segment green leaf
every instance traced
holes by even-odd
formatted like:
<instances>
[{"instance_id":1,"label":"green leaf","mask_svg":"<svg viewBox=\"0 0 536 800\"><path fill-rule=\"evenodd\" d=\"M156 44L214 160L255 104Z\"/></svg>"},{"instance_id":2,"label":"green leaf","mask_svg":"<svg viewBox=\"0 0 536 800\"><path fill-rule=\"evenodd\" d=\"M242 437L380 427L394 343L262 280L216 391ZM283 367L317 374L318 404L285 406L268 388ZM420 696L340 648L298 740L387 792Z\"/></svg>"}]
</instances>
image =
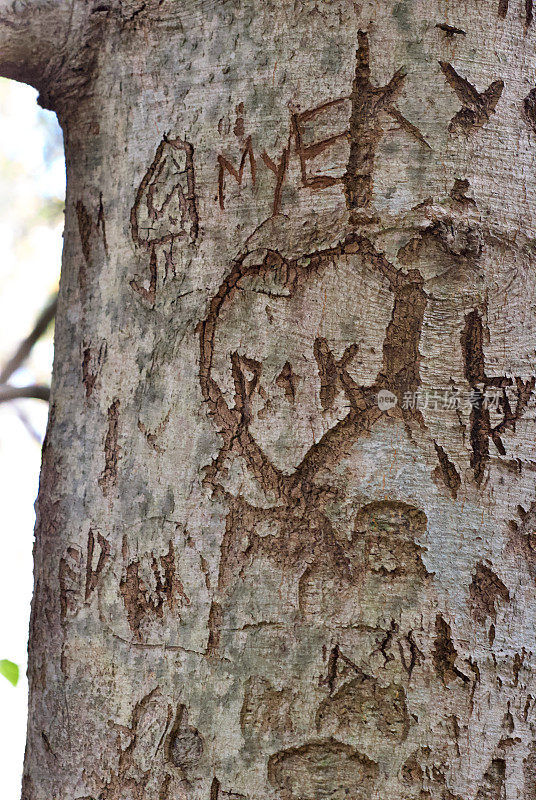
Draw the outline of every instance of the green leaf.
<instances>
[{"instance_id":1,"label":"green leaf","mask_svg":"<svg viewBox=\"0 0 536 800\"><path fill-rule=\"evenodd\" d=\"M19 669L18 665L6 659L0 661L0 673L15 686L17 685L19 677Z\"/></svg>"}]
</instances>

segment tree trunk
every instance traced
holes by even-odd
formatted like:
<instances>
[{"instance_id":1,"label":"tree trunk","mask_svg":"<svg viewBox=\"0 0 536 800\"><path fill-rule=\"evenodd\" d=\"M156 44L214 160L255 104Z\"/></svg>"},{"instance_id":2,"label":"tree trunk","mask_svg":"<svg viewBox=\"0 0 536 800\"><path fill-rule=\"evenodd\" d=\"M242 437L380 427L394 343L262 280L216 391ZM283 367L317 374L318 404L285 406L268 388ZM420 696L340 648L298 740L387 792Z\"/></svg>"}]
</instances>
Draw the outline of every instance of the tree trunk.
<instances>
[{"instance_id":1,"label":"tree trunk","mask_svg":"<svg viewBox=\"0 0 536 800\"><path fill-rule=\"evenodd\" d=\"M531 0L384 0L377 2L142 0L36 0L1 8L0 72L38 86L43 104L56 110L65 134L67 169L66 225L51 405L38 504L30 652L30 705L23 799L78 800L533 800L536 796L536 631L535 260L536 30Z\"/></svg>"}]
</instances>

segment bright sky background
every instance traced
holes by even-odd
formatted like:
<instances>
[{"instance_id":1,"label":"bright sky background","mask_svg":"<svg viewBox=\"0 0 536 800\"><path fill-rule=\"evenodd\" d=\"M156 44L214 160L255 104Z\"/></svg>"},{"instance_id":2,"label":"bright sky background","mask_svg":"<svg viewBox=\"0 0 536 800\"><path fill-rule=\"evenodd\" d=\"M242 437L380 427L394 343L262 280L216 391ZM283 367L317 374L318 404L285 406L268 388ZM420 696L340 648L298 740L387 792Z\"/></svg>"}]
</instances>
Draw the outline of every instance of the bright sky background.
<instances>
[{"instance_id":1,"label":"bright sky background","mask_svg":"<svg viewBox=\"0 0 536 800\"><path fill-rule=\"evenodd\" d=\"M64 196L65 174L61 138L55 115L36 106L37 91L24 85L0 79L0 367L4 364L21 340L29 333L38 314L57 287L61 257L63 219L58 210ZM16 689L0 675L0 795L3 800L19 800L25 739L28 688L26 678L28 628L32 586L32 555L34 516L33 504L37 493L41 450L40 441L45 433L48 406L40 400L22 400L0 405L0 658L16 662L21 670L21 678ZM49 382L53 351L52 339L49 335L36 345L27 364L12 377L12 383Z\"/></svg>"}]
</instances>

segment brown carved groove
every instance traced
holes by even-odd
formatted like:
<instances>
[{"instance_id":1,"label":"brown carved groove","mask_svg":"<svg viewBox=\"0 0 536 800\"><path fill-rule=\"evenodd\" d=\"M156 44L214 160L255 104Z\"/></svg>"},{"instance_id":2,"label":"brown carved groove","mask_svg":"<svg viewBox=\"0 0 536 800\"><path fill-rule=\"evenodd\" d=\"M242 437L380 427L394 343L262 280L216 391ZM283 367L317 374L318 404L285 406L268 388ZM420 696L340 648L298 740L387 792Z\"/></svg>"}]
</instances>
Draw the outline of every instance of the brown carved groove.
<instances>
[{"instance_id":1,"label":"brown carved groove","mask_svg":"<svg viewBox=\"0 0 536 800\"><path fill-rule=\"evenodd\" d=\"M472 613L474 618L478 623L483 624L489 616L494 623L496 621L497 611L496 605L497 601L510 602L510 595L508 589L496 574L486 565L482 562L478 562L470 587L469 594Z\"/></svg>"},{"instance_id":2,"label":"brown carved groove","mask_svg":"<svg viewBox=\"0 0 536 800\"><path fill-rule=\"evenodd\" d=\"M494 81L484 92L478 92L474 85L457 73L453 66L449 62L439 61L440 66L449 84L462 102L462 107L454 116L449 125L449 131L453 133L460 131L467 134L484 125L495 111L496 106L502 94L505 82L501 79Z\"/></svg>"},{"instance_id":3,"label":"brown carved groove","mask_svg":"<svg viewBox=\"0 0 536 800\"><path fill-rule=\"evenodd\" d=\"M481 315L476 308L466 315L464 327L461 334L461 340L465 377L473 391L472 408L470 417L471 465L474 471L476 483L480 485L483 480L486 466L490 459L489 440L491 439L500 455L506 455L506 449L500 435L508 430L515 431L517 422L525 412L536 385L536 378L532 377L526 381L518 377L512 378L504 376L487 376L485 369L484 342L484 329ZM489 410L484 403L486 391L491 387L502 390L500 405L503 415L503 419L494 426L491 423ZM513 411L506 389L515 386L516 406Z\"/></svg>"},{"instance_id":4,"label":"brown carved groove","mask_svg":"<svg viewBox=\"0 0 536 800\"><path fill-rule=\"evenodd\" d=\"M316 485L315 478L321 469L330 467L362 436L369 432L382 414L374 399L379 389L388 389L401 397L404 392L416 391L419 385L419 341L427 298L420 273L416 269L400 272L366 237L351 233L338 245L289 262L273 249L255 264L248 262L246 252L237 259L208 306L207 318L199 326L200 348L199 378L203 398L222 439L219 455L206 469L204 483L229 501L229 509L221 550L218 590L221 599L243 574L245 567L262 554L283 568L305 574L316 563L323 564L344 580L350 579L355 568L352 558L343 548L324 509L337 496L333 489ZM352 253L366 261L387 281L394 295L392 317L385 334L382 365L373 383L367 387L358 385L348 371L349 363L357 351L357 345L351 345L339 359L335 359L324 339L317 339L313 348L319 369L321 405L326 409L334 402L333 383L342 389L349 407L347 414L311 446L292 474L285 474L272 463L250 432L252 397L260 382L262 367L258 362L235 353L229 354L234 388L233 405L229 404L211 372L216 331L221 311L251 279L276 274L291 296L316 272L335 258ZM242 458L259 484L277 502L274 507L266 509L250 506L244 498L227 495L218 478L228 458L234 455ZM214 654L219 644L222 607L214 602L210 617L208 654ZM256 534L257 526L268 520L279 532L275 537ZM285 383L287 397L293 393L288 381L290 373L288 367L277 380ZM395 414L418 421L418 412L395 410ZM247 532L248 546L245 551L241 544L241 531Z\"/></svg>"},{"instance_id":5,"label":"brown carved groove","mask_svg":"<svg viewBox=\"0 0 536 800\"><path fill-rule=\"evenodd\" d=\"M356 222L372 221L377 217L371 212L374 160L377 147L383 133L381 125L381 112L387 113L407 132L428 149L428 144L417 127L407 120L396 107L395 102L402 90L406 74L404 69L397 70L387 85L380 87L374 86L371 80L369 42L367 33L359 30L355 74L351 94L351 110L349 132L350 150L346 173L343 178L347 206L351 213L350 219Z\"/></svg>"}]
</instances>

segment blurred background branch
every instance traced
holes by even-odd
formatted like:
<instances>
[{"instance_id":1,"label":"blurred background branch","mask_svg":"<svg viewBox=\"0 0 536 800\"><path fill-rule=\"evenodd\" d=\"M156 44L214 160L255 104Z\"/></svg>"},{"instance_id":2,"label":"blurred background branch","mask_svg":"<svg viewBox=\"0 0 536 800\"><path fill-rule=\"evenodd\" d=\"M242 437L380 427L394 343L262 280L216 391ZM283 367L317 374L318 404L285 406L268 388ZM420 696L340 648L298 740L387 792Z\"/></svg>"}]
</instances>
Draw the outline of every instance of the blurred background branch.
<instances>
[{"instance_id":1,"label":"blurred background branch","mask_svg":"<svg viewBox=\"0 0 536 800\"><path fill-rule=\"evenodd\" d=\"M21 398L33 398L48 401L50 394L50 386L34 384L21 387L9 385L7 380L25 363L31 352L33 347L46 332L55 316L57 305L57 293L50 298L39 315L30 334L22 340L0 373L0 403Z\"/></svg>"},{"instance_id":2,"label":"blurred background branch","mask_svg":"<svg viewBox=\"0 0 536 800\"><path fill-rule=\"evenodd\" d=\"M30 334L22 341L11 358L8 361L0 373L0 384L6 384L12 374L18 370L26 360L30 354L35 343L44 335L55 316L57 305L57 294L55 294L47 303L39 315Z\"/></svg>"},{"instance_id":3,"label":"blurred background branch","mask_svg":"<svg viewBox=\"0 0 536 800\"><path fill-rule=\"evenodd\" d=\"M6 385L0 386L0 403L17 399L28 398L43 400L48 402L50 395L50 387L46 385L33 384L21 387Z\"/></svg>"}]
</instances>

